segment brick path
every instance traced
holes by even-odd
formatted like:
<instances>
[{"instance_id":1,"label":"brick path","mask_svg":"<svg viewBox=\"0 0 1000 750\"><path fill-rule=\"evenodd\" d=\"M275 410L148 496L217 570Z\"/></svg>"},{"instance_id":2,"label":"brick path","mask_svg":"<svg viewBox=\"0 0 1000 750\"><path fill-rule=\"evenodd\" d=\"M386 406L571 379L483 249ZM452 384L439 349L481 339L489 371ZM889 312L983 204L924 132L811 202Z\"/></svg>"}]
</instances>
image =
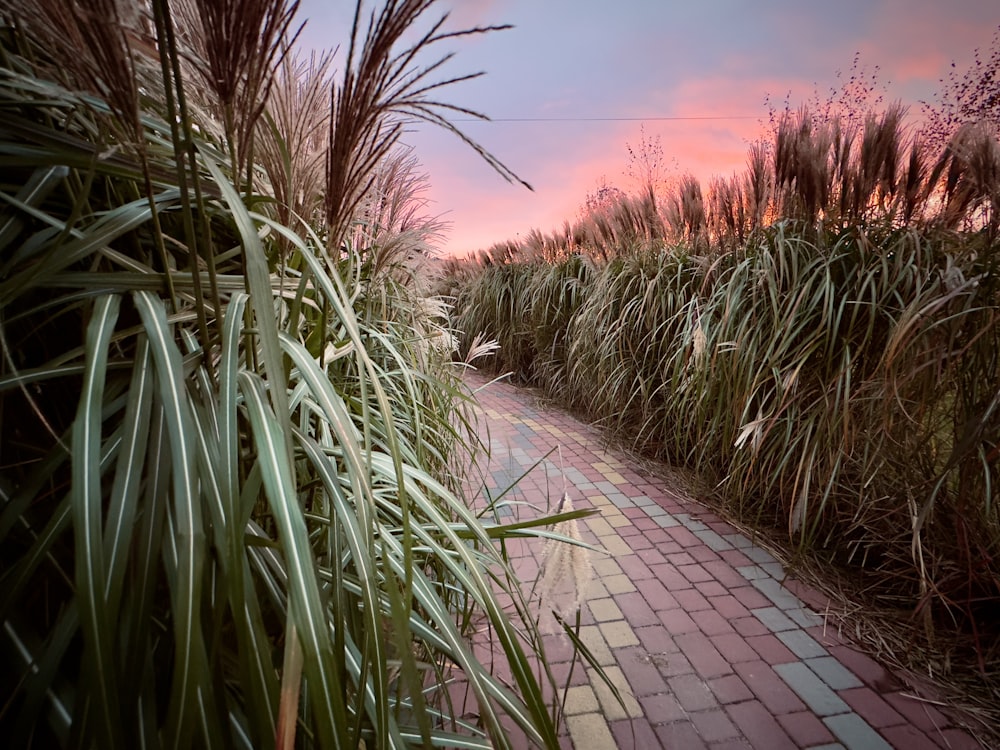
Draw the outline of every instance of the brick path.
<instances>
[{"instance_id":1,"label":"brick path","mask_svg":"<svg viewBox=\"0 0 1000 750\"><path fill-rule=\"evenodd\" d=\"M823 619L802 600L820 603L819 594L786 577L780 562L704 507L673 492L662 480L645 473L616 452L604 450L598 432L562 412L538 407L530 393L494 382L478 392L482 423L488 427L492 459L482 468L484 487L495 497L556 446L560 448L522 478L499 513L523 518L533 514L531 507L553 510L565 487L576 508L594 507L601 512L578 523L584 539L607 554L590 554L594 573L582 609L582 638L623 696L624 709L590 667L576 663L567 694L564 746L590 750L667 747L688 750L822 748L926 750L980 748L979 744L928 701L914 698L914 690L823 626ZM537 573L539 540L528 540L511 550L520 580L530 583ZM571 651L564 636L549 636L547 649L556 675L568 675ZM468 379L473 388L487 383L476 373Z\"/></svg>"}]
</instances>

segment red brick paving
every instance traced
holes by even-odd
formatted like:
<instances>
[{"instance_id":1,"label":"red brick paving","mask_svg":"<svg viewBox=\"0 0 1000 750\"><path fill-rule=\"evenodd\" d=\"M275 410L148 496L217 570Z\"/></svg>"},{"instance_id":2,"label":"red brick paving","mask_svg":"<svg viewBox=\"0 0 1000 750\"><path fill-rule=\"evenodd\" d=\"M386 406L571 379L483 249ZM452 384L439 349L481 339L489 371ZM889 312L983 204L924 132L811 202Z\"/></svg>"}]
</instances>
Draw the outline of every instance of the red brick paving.
<instances>
[{"instance_id":1,"label":"red brick paving","mask_svg":"<svg viewBox=\"0 0 1000 750\"><path fill-rule=\"evenodd\" d=\"M901 725L884 729L882 733L894 747L910 750L938 750L941 746L930 737L926 732L911 725Z\"/></svg>"},{"instance_id":2,"label":"red brick paving","mask_svg":"<svg viewBox=\"0 0 1000 750\"><path fill-rule=\"evenodd\" d=\"M789 604L765 597L739 569L756 578L778 568L756 563L770 558L713 513L604 446L599 433L562 412L538 406L530 392L495 382L478 392L481 422L493 455L480 463L487 489L494 495L555 447L543 464L522 478L511 498L536 505L541 512L554 509L565 484L576 509L594 507L601 513L579 523L585 540L611 553L592 556L595 579L609 585L592 584L600 626L588 625L599 661L622 678L627 710L615 705L613 713L593 696L607 693L595 671L577 659L570 676L572 650L564 636L548 637L547 651L557 682L569 678L576 697L566 702L567 722L560 735L561 747L594 750L619 747L729 750L833 747L862 748L852 737L835 737L829 728L861 727L865 737L902 750L969 750L982 746L940 709L909 695L902 679L822 627L800 628L865 685L835 691L847 710L828 726L809 710L797 690L808 690L814 679L791 686L772 666L801 661L770 630L789 627L779 607ZM796 608L806 607L822 613L828 600L791 576L782 582ZM517 572L529 591L537 569L538 539L509 547L517 553ZM581 621L591 624L595 619L584 603ZM487 381L470 373L470 384L478 388ZM531 512L523 505L514 507L515 516ZM723 549L731 539L739 549Z\"/></svg>"},{"instance_id":3,"label":"red brick paving","mask_svg":"<svg viewBox=\"0 0 1000 750\"><path fill-rule=\"evenodd\" d=\"M752 700L755 696L738 675L730 675L707 681L707 684L721 704L737 703Z\"/></svg>"},{"instance_id":4,"label":"red brick paving","mask_svg":"<svg viewBox=\"0 0 1000 750\"><path fill-rule=\"evenodd\" d=\"M797 712L805 709L805 705L794 692L768 664L759 660L733 665L736 672L759 700L773 713L777 715L793 712Z\"/></svg>"},{"instance_id":5,"label":"red brick paving","mask_svg":"<svg viewBox=\"0 0 1000 750\"><path fill-rule=\"evenodd\" d=\"M797 750L798 747L778 723L771 711L758 701L749 701L727 706L727 710L752 748L769 748L775 750Z\"/></svg>"}]
</instances>

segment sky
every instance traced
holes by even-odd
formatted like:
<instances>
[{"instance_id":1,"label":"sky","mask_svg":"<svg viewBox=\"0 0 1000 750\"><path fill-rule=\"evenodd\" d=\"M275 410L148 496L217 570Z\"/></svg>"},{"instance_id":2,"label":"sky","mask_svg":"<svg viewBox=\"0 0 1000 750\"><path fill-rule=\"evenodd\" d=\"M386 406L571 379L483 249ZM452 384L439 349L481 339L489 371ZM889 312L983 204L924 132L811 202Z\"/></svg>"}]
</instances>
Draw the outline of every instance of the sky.
<instances>
[{"instance_id":1,"label":"sky","mask_svg":"<svg viewBox=\"0 0 1000 750\"><path fill-rule=\"evenodd\" d=\"M787 100L794 108L849 77L857 54L862 71L876 76L885 101L901 100L916 122L922 101L932 100L953 62L961 73L972 63L975 48L987 51L1000 23L999 0L653 0L440 0L428 10L424 27L449 12L448 29L511 23L512 29L445 42L427 51L426 64L449 52L455 56L442 70L443 77L485 72L481 77L442 89L441 99L488 115L492 122L455 122L467 135L476 140L534 189L507 182L456 136L424 123L410 126L404 136L428 176L427 213L444 219L449 228L438 248L442 255L462 255L539 230L547 234L578 217L588 195L605 183L633 193L628 149L645 141L661 146L670 175L692 174L705 184L713 176L727 177L744 169L748 144L763 133L768 99L781 109ZM343 0L301 0L299 19L308 21L299 42L303 50L347 46L354 3Z\"/></svg>"}]
</instances>

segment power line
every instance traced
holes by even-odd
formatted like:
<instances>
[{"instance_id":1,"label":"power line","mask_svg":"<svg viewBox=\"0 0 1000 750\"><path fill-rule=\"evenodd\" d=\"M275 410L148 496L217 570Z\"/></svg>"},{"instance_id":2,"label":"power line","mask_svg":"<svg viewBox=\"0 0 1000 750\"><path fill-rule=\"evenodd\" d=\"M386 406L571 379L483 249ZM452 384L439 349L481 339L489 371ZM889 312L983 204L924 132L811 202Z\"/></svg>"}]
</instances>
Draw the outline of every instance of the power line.
<instances>
[{"instance_id":1,"label":"power line","mask_svg":"<svg viewBox=\"0 0 1000 750\"><path fill-rule=\"evenodd\" d=\"M744 116L663 116L641 117L502 117L492 117L487 119L475 118L454 118L452 122L514 123L519 122L637 122L660 121L705 121L742 120L761 119L756 115L746 115Z\"/></svg>"}]
</instances>

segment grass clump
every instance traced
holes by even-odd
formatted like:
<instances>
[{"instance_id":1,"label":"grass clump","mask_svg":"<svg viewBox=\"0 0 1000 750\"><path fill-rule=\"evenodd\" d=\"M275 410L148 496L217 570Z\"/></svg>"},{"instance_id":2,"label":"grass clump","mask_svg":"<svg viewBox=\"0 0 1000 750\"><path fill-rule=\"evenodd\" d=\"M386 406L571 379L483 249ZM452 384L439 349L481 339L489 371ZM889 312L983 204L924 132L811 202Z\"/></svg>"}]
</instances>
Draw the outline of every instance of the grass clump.
<instances>
[{"instance_id":1,"label":"grass clump","mask_svg":"<svg viewBox=\"0 0 1000 750\"><path fill-rule=\"evenodd\" d=\"M806 112L779 124L772 149L754 146L745 180L718 181L708 201L686 181L663 207L664 222L649 241L587 250L575 232L561 233L563 258L549 246L545 260L526 246L502 259L485 254L468 264L492 262L459 298L458 321L468 333L483 332L504 342L517 331L521 348L498 351L495 363L604 425L612 434L646 454L693 468L717 488L721 500L738 519L779 532L795 549L851 569L863 590L885 606L912 614L922 625L923 642L945 646L993 681L1000 638L994 615L1000 599L998 487L1000 444L998 346L1000 339L996 183L990 176L997 145L981 131L961 130L937 160L925 158L920 141L905 141L898 107L854 125L812 121ZM573 297L520 295L520 318L500 317L484 278L518 279L518 289L547 289L571 267L589 269L573 277ZM541 340L559 345L533 349L523 344L528 321L540 326Z\"/></svg>"}]
</instances>

